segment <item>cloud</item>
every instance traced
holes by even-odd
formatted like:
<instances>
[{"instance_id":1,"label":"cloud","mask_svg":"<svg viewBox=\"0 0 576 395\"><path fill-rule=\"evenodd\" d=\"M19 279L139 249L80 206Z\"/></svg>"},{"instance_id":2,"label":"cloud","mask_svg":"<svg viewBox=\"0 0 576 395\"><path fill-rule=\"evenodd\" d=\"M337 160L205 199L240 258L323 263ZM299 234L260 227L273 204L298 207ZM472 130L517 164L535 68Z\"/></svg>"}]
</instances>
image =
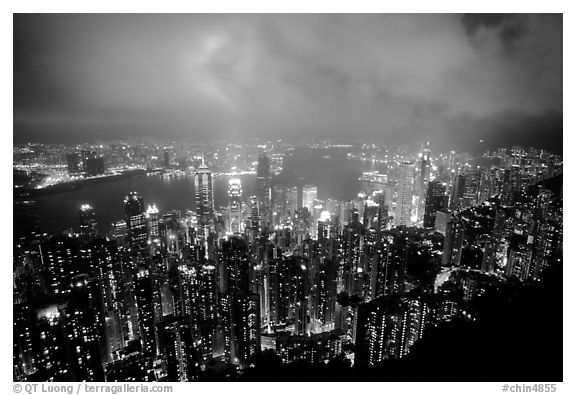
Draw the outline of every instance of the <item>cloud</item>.
<instances>
[{"instance_id":1,"label":"cloud","mask_svg":"<svg viewBox=\"0 0 576 395\"><path fill-rule=\"evenodd\" d=\"M477 125L502 125L501 118L524 119L562 114L562 15L502 15L492 16L368 14L364 15L15 15L15 134L41 125L44 130L74 129L79 135L102 124L123 134L127 131L184 136L218 135L238 137L261 134L274 137L289 134L378 136L394 141L441 137L445 141L465 132L473 138L487 131Z\"/></svg>"}]
</instances>

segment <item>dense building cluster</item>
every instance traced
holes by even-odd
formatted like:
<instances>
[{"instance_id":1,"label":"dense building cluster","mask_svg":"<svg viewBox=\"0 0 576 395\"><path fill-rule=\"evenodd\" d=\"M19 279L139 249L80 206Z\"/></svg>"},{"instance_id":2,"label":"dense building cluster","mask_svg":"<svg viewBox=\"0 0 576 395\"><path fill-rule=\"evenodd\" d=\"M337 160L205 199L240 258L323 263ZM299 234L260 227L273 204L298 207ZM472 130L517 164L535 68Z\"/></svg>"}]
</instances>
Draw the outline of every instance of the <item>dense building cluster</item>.
<instances>
[{"instance_id":1,"label":"dense building cluster","mask_svg":"<svg viewBox=\"0 0 576 395\"><path fill-rule=\"evenodd\" d=\"M244 196L241 179L229 178L227 208L214 206L213 172L203 158L194 171L194 210L162 212L134 190L123 199L125 217L115 222L107 235L97 234L98 211L107 209L83 204L79 209L79 231L52 236L39 234L32 224L14 246L14 379L36 381L193 381L223 369L241 375L265 349L273 351L286 363L304 360L317 364L342 356L358 367L374 366L386 360L404 358L429 329L456 318L475 321L472 300L501 283L538 281L546 269L562 260L562 219L561 158L544 151L517 147L490 152L476 159L454 154L433 156L429 147L424 145L417 156L397 158L384 153L365 159L382 162L382 168L361 175L359 196L351 201L321 200L316 185L290 185L274 183L270 154L259 152L256 165L257 190L254 196ZM86 153L85 170L98 172L101 164L95 155ZM80 171L81 158L69 156L68 171ZM158 158L170 167L170 154Z\"/></svg>"}]
</instances>

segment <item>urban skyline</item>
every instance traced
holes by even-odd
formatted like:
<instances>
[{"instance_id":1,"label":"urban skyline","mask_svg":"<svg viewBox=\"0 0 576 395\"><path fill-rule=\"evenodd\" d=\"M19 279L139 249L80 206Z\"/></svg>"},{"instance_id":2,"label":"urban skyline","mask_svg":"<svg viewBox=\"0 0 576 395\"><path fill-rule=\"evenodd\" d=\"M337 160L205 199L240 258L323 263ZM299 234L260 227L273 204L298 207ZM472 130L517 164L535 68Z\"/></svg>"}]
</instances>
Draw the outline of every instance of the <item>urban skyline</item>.
<instances>
[{"instance_id":1,"label":"urban skyline","mask_svg":"<svg viewBox=\"0 0 576 395\"><path fill-rule=\"evenodd\" d=\"M391 379L381 365L409 360L411 349L426 339L426 335L456 322L474 327L482 295L512 287L523 290L538 287L544 273L560 269L562 253L562 158L546 151L518 146L486 153L477 158L452 152L435 156L426 143L417 154L396 154L388 161L388 151L374 145L352 146L335 145L310 148L314 156L330 147L347 150L346 162L360 162L379 169L359 173L360 189L355 200L345 201L318 197L318 187L302 181L300 185L278 183L273 175L282 175L284 160L272 164L279 147L241 147L254 156L243 157L250 168L218 173L227 183L224 197L215 196L212 165L221 169L229 162L213 151L201 151L192 162L172 160L172 155L125 155L126 163L104 160L117 166L94 176L89 168L93 154L80 164L67 160L83 156L63 151L58 156L62 164L42 163L32 150L16 157L15 168L26 169L26 163L37 172L19 170L21 176L38 174L39 167L63 169L71 178L45 186L33 177L15 190L15 254L15 312L21 321L15 331L28 340L15 342L15 379L123 381L268 380L339 380L343 377L307 375L297 369L291 378L279 373L271 376L265 364L275 362L289 373L298 363L331 365L350 379ZM65 195L76 188L101 188L118 177L141 178L157 177L169 186L174 177L188 180L196 192L188 196L189 210L171 210L131 190L117 205L124 204L124 217L110 223L105 234L98 233L98 211L107 208L85 204L78 207L78 220L58 234L42 233L35 198ZM100 363L79 365L37 341L48 328L76 332L67 312L81 297L88 298L82 310L87 316L83 328L92 332L90 343L85 337L78 358ZM245 193L239 174L255 178L253 195ZM59 370L45 370L35 355L55 359L43 362ZM139 170L129 163L140 158L146 161ZM133 370L144 362L148 373ZM429 372L404 372L429 378ZM168 348L175 341L179 349Z\"/></svg>"},{"instance_id":2,"label":"urban skyline","mask_svg":"<svg viewBox=\"0 0 576 395\"><path fill-rule=\"evenodd\" d=\"M562 303L563 259L562 14L380 15L14 14L13 273L13 380L18 382L379 381L515 381L544 383L563 381Z\"/></svg>"}]
</instances>

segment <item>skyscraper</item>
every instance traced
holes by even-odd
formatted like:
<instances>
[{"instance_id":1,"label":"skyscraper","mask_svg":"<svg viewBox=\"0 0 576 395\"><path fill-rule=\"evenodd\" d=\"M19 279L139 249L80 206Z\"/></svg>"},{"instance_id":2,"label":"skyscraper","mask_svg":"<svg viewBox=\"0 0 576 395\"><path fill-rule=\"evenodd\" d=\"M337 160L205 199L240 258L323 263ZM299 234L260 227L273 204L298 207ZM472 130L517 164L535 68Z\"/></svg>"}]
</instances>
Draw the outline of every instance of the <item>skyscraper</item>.
<instances>
[{"instance_id":1,"label":"skyscraper","mask_svg":"<svg viewBox=\"0 0 576 395\"><path fill-rule=\"evenodd\" d=\"M260 209L263 220L263 225L267 225L270 220L271 198L271 183L270 160L265 153L261 153L258 158L257 169L257 195Z\"/></svg>"},{"instance_id":2,"label":"skyscraper","mask_svg":"<svg viewBox=\"0 0 576 395\"><path fill-rule=\"evenodd\" d=\"M372 301L368 303L361 303L358 309L358 314L356 336L356 345L355 366L372 366L392 357L400 357L401 346L402 342L402 328L403 310L399 299L391 297L383 297Z\"/></svg>"},{"instance_id":3,"label":"skyscraper","mask_svg":"<svg viewBox=\"0 0 576 395\"><path fill-rule=\"evenodd\" d=\"M249 226L253 236L255 237L258 233L260 229L261 214L257 197L252 195L250 198L250 205L251 209L250 216L250 224Z\"/></svg>"},{"instance_id":4,"label":"skyscraper","mask_svg":"<svg viewBox=\"0 0 576 395\"><path fill-rule=\"evenodd\" d=\"M229 180L228 195L230 200L229 205L229 232L234 233L242 233L242 188L240 179L235 178Z\"/></svg>"},{"instance_id":5,"label":"skyscraper","mask_svg":"<svg viewBox=\"0 0 576 395\"><path fill-rule=\"evenodd\" d=\"M429 141L426 146L421 152L420 157L417 192L418 199L417 218L418 222L422 221L425 213L425 200L427 192L428 182L430 178L430 154Z\"/></svg>"},{"instance_id":6,"label":"skyscraper","mask_svg":"<svg viewBox=\"0 0 576 395\"><path fill-rule=\"evenodd\" d=\"M62 235L53 237L48 241L40 245L40 251L42 263L47 276L47 282L50 292L56 295L62 295L70 292L71 279L82 272L82 261L80 253L80 240L76 238L68 237Z\"/></svg>"},{"instance_id":7,"label":"skyscraper","mask_svg":"<svg viewBox=\"0 0 576 395\"><path fill-rule=\"evenodd\" d=\"M295 185L290 185L285 187L285 207L287 216L293 217L298 208L298 187Z\"/></svg>"},{"instance_id":8,"label":"skyscraper","mask_svg":"<svg viewBox=\"0 0 576 395\"><path fill-rule=\"evenodd\" d=\"M233 237L223 243L222 250L222 268L225 293L221 298L221 302L223 313L225 353L226 357L232 362L244 368L260 350L260 308L259 303L260 299L258 295L250 293L248 244L244 238Z\"/></svg>"},{"instance_id":9,"label":"skyscraper","mask_svg":"<svg viewBox=\"0 0 576 395\"><path fill-rule=\"evenodd\" d=\"M162 322L158 326L159 340L160 338L162 352L166 360L167 368L167 379L172 382L179 381L193 381L197 376L200 369L197 352L189 323L182 317L169 316Z\"/></svg>"},{"instance_id":10,"label":"skyscraper","mask_svg":"<svg viewBox=\"0 0 576 395\"><path fill-rule=\"evenodd\" d=\"M451 221L447 224L443 250L442 263L443 266L460 266L460 262L464 237L464 223L454 216Z\"/></svg>"},{"instance_id":11,"label":"skyscraper","mask_svg":"<svg viewBox=\"0 0 576 395\"><path fill-rule=\"evenodd\" d=\"M79 210L80 228L80 232L83 240L87 241L97 236L97 225L95 213L93 207L88 204L82 204Z\"/></svg>"},{"instance_id":12,"label":"skyscraper","mask_svg":"<svg viewBox=\"0 0 576 395\"><path fill-rule=\"evenodd\" d=\"M104 174L105 170L104 158L100 155L99 155L94 151L86 150L81 151L83 169L85 174L89 176L93 176L97 175Z\"/></svg>"},{"instance_id":13,"label":"skyscraper","mask_svg":"<svg viewBox=\"0 0 576 395\"><path fill-rule=\"evenodd\" d=\"M462 202L464 195L465 186L466 180L465 175L460 174L455 176L452 187L452 190L450 202L450 209L454 210L462 206Z\"/></svg>"},{"instance_id":14,"label":"skyscraper","mask_svg":"<svg viewBox=\"0 0 576 395\"><path fill-rule=\"evenodd\" d=\"M136 289L136 298L138 310L138 318L140 333L140 339L144 352L151 355L155 355L157 344L153 297L153 280L148 269L140 268L136 275L136 279L135 283Z\"/></svg>"},{"instance_id":15,"label":"skyscraper","mask_svg":"<svg viewBox=\"0 0 576 395\"><path fill-rule=\"evenodd\" d=\"M311 212L314 206L314 202L317 198L317 186L313 185L305 185L303 186L302 197L302 207L306 207Z\"/></svg>"},{"instance_id":16,"label":"skyscraper","mask_svg":"<svg viewBox=\"0 0 576 395\"><path fill-rule=\"evenodd\" d=\"M397 226L401 225L410 226L412 225L411 217L413 193L414 193L414 182L415 178L414 169L414 164L411 162L402 162L400 165L399 170L397 190L397 197L395 215L395 225Z\"/></svg>"},{"instance_id":17,"label":"skyscraper","mask_svg":"<svg viewBox=\"0 0 576 395\"><path fill-rule=\"evenodd\" d=\"M213 224L214 205L212 172L210 170L205 164L203 158L201 165L196 169L195 176L195 193L196 213L199 225L206 226Z\"/></svg>"},{"instance_id":18,"label":"skyscraper","mask_svg":"<svg viewBox=\"0 0 576 395\"><path fill-rule=\"evenodd\" d=\"M466 204L468 206L474 205L480 203L479 198L481 179L481 173L478 171L468 171L465 176L465 183L463 197Z\"/></svg>"},{"instance_id":19,"label":"skyscraper","mask_svg":"<svg viewBox=\"0 0 576 395\"><path fill-rule=\"evenodd\" d=\"M532 248L529 245L521 244L516 247L510 249L510 253L506 268L506 277L510 278L515 277L521 280L525 280L529 277L533 254Z\"/></svg>"},{"instance_id":20,"label":"skyscraper","mask_svg":"<svg viewBox=\"0 0 576 395\"><path fill-rule=\"evenodd\" d=\"M80 155L76 153L72 153L70 154L66 154L67 166L68 171L69 175L76 175L81 173L81 165L82 167Z\"/></svg>"},{"instance_id":21,"label":"skyscraper","mask_svg":"<svg viewBox=\"0 0 576 395\"><path fill-rule=\"evenodd\" d=\"M423 226L426 228L431 228L435 226L436 212L439 211L443 211L447 209L448 201L448 197L445 193L446 188L445 184L438 181L432 181L428 183L425 201L425 206Z\"/></svg>"},{"instance_id":22,"label":"skyscraper","mask_svg":"<svg viewBox=\"0 0 576 395\"><path fill-rule=\"evenodd\" d=\"M137 192L133 191L126 196L124 200L125 208L126 222L130 244L132 248L139 249L145 248L148 236L147 233L147 227L146 218L144 210L144 203L143 198L139 196Z\"/></svg>"},{"instance_id":23,"label":"skyscraper","mask_svg":"<svg viewBox=\"0 0 576 395\"><path fill-rule=\"evenodd\" d=\"M150 239L154 239L159 237L159 211L155 204L149 205L146 211L146 216L148 224L148 231Z\"/></svg>"}]
</instances>

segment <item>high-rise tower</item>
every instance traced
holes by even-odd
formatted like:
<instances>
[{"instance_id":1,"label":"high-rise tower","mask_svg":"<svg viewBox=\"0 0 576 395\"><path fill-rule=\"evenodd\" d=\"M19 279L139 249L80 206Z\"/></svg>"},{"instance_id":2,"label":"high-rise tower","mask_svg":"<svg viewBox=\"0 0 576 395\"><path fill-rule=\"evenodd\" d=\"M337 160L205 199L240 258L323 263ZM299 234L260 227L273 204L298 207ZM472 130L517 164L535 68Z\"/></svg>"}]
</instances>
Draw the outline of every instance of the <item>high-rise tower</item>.
<instances>
[{"instance_id":1,"label":"high-rise tower","mask_svg":"<svg viewBox=\"0 0 576 395\"><path fill-rule=\"evenodd\" d=\"M124 199L126 220L127 227L130 243L133 248L140 249L145 248L147 241L147 226L143 198L138 195L138 193L133 191L128 194Z\"/></svg>"},{"instance_id":2,"label":"high-rise tower","mask_svg":"<svg viewBox=\"0 0 576 395\"><path fill-rule=\"evenodd\" d=\"M317 186L313 185L304 185L303 187L302 200L302 207L307 207L311 213L314 206L314 202L317 198Z\"/></svg>"},{"instance_id":3,"label":"high-rise tower","mask_svg":"<svg viewBox=\"0 0 576 395\"><path fill-rule=\"evenodd\" d=\"M88 204L82 204L79 210L80 230L81 235L84 241L87 241L97 236L97 225L95 213L94 208Z\"/></svg>"},{"instance_id":4,"label":"high-rise tower","mask_svg":"<svg viewBox=\"0 0 576 395\"><path fill-rule=\"evenodd\" d=\"M260 209L263 221L263 225L267 225L270 220L271 198L271 183L270 160L265 153L261 153L258 158L257 169L257 195Z\"/></svg>"},{"instance_id":5,"label":"high-rise tower","mask_svg":"<svg viewBox=\"0 0 576 395\"><path fill-rule=\"evenodd\" d=\"M438 181L430 181L428 184L424 208L425 206L423 221L423 226L427 228L431 228L435 226L436 212L439 211L446 211L448 204L448 197L445 192L446 190L446 185Z\"/></svg>"},{"instance_id":6,"label":"high-rise tower","mask_svg":"<svg viewBox=\"0 0 576 395\"><path fill-rule=\"evenodd\" d=\"M241 233L242 229L242 219L241 215L242 211L242 202L241 198L242 194L242 187L240 179L230 179L229 182L228 195L230 199L229 208L229 232L234 233Z\"/></svg>"},{"instance_id":7,"label":"high-rise tower","mask_svg":"<svg viewBox=\"0 0 576 395\"><path fill-rule=\"evenodd\" d=\"M213 222L214 204L213 191L213 184L212 173L202 159L201 165L196 169L195 176L195 189L196 213L199 225L204 226L211 225Z\"/></svg>"},{"instance_id":8,"label":"high-rise tower","mask_svg":"<svg viewBox=\"0 0 576 395\"><path fill-rule=\"evenodd\" d=\"M419 171L417 190L418 201L417 218L418 221L422 221L424 216L425 210L425 203L428 185L430 178L430 154L429 141L425 148L424 147L420 156Z\"/></svg>"},{"instance_id":9,"label":"high-rise tower","mask_svg":"<svg viewBox=\"0 0 576 395\"><path fill-rule=\"evenodd\" d=\"M395 215L395 226L403 225L408 226L412 225L411 215L415 176L414 171L414 164L411 162L400 162L397 190L397 197Z\"/></svg>"}]
</instances>

